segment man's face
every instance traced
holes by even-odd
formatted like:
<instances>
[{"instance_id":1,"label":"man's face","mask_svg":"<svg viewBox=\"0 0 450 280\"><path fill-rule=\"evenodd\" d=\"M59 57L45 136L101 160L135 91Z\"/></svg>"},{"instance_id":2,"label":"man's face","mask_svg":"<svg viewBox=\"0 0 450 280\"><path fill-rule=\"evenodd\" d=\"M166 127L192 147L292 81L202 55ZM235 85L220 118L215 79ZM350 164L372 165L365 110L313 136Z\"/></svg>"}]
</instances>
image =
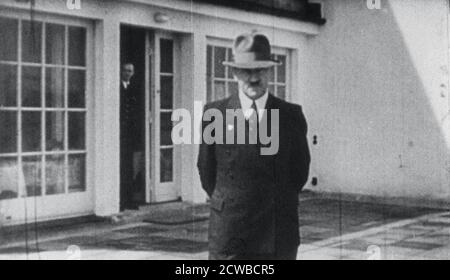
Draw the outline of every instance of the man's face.
<instances>
[{"instance_id":1,"label":"man's face","mask_svg":"<svg viewBox=\"0 0 450 280\"><path fill-rule=\"evenodd\" d=\"M134 73L134 66L131 64L124 64L122 68L122 80L126 82L129 82L132 77L133 77Z\"/></svg>"},{"instance_id":2,"label":"man's face","mask_svg":"<svg viewBox=\"0 0 450 280\"><path fill-rule=\"evenodd\" d=\"M269 79L269 68L245 69L233 68L233 72L235 77L238 81L239 87L249 98L253 99L257 99L265 94L268 87Z\"/></svg>"}]
</instances>

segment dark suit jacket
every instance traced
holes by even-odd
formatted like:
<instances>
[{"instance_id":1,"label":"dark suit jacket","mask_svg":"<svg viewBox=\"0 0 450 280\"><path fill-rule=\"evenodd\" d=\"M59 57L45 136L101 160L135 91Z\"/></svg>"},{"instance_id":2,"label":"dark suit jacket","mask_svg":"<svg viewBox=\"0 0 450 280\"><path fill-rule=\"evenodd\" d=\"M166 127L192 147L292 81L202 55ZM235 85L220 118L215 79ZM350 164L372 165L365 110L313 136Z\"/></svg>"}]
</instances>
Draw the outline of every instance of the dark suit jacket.
<instances>
[{"instance_id":1,"label":"dark suit jacket","mask_svg":"<svg viewBox=\"0 0 450 280\"><path fill-rule=\"evenodd\" d=\"M210 252L226 255L241 254L269 254L295 248L300 244L298 214L298 194L308 179L310 160L310 155L307 142L307 124L300 106L286 102L269 94L266 106L266 110L279 109L279 152L273 156L259 156L254 162L272 163L273 172L267 172L259 177L249 176L249 169L251 165L241 166L247 160L242 157L244 149L248 149L249 145L227 144L223 145L213 144L209 145L204 143L200 145L198 165L202 186L210 197L211 212L210 216L209 245ZM205 105L205 110L213 108L218 109L226 117L226 109L240 109L239 96L236 94L228 98ZM202 121L202 132L209 123ZM229 124L224 121L224 135ZM270 118L270 113L264 116Z\"/></svg>"},{"instance_id":2,"label":"dark suit jacket","mask_svg":"<svg viewBox=\"0 0 450 280\"><path fill-rule=\"evenodd\" d=\"M144 108L145 104L143 100L143 94L141 89L133 79L132 79L126 90L120 81L120 96L121 104L120 109L121 140L123 144L124 152L129 153L129 151L139 151L143 150L144 144L144 133L145 129L144 124L144 114L145 110Z\"/></svg>"}]
</instances>

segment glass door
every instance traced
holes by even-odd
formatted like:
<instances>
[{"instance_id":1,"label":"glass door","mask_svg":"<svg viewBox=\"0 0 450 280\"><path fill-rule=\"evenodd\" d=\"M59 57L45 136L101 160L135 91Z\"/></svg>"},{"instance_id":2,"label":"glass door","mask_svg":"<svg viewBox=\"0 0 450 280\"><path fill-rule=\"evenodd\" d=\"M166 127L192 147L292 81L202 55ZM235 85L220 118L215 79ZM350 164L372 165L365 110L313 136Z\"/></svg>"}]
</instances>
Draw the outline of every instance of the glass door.
<instances>
[{"instance_id":1,"label":"glass door","mask_svg":"<svg viewBox=\"0 0 450 280\"><path fill-rule=\"evenodd\" d=\"M148 38L150 48L147 58L149 64L148 77L149 96L147 99L148 106L147 144L147 174L148 182L151 182L147 192L149 202L158 202L176 200L179 196L179 192L175 182L176 171L175 164L175 148L172 142L171 133L173 125L171 117L175 105L174 100L176 86L175 47L175 42L174 38L171 34L156 32Z\"/></svg>"}]
</instances>

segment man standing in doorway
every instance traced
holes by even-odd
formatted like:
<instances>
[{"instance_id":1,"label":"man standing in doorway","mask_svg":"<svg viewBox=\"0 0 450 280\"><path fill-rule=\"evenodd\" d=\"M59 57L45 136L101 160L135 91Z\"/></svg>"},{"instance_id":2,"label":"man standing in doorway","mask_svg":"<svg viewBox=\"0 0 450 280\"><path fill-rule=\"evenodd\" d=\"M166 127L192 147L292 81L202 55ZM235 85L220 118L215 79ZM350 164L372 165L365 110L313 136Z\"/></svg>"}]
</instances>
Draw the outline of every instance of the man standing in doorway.
<instances>
[{"instance_id":1,"label":"man standing in doorway","mask_svg":"<svg viewBox=\"0 0 450 280\"><path fill-rule=\"evenodd\" d=\"M121 189L120 205L121 211L128 209L138 209L137 205L132 198L136 188L135 183L135 161L136 155L139 151L140 132L138 110L138 106L139 88L133 79L135 72L133 63L123 63L121 74L120 89L121 110L120 115L120 128L121 150L121 164L120 168L121 172Z\"/></svg>"},{"instance_id":2,"label":"man standing in doorway","mask_svg":"<svg viewBox=\"0 0 450 280\"><path fill-rule=\"evenodd\" d=\"M300 243L298 213L298 194L308 179L310 160L310 155L307 140L307 125L301 106L289 103L275 97L268 90L270 68L281 64L272 59L270 43L267 37L258 33L238 35L234 43L233 50L234 60L223 63L232 68L233 74L239 85L239 92L232 93L231 97L205 105L205 110L218 109L225 117L228 109L239 110L244 115L246 135L252 130L251 120L259 122L264 118L271 118L271 110L278 110L279 152L274 155L264 155L260 153L261 142L254 144L247 139L244 144L228 144L224 138L225 145L203 143L200 147L198 165L202 186L210 198L209 259L248 259L252 260L265 259L296 259L297 249ZM225 124L223 132L234 129L236 125ZM202 132L211 122L203 121Z\"/></svg>"}]
</instances>

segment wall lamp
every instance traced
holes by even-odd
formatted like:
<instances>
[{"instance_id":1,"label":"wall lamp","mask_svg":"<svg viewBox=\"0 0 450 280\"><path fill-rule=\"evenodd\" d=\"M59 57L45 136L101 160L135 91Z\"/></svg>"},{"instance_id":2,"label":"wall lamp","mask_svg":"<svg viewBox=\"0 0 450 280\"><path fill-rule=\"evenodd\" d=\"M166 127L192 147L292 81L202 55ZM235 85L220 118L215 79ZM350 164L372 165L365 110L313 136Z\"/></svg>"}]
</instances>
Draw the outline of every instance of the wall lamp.
<instances>
[{"instance_id":1,"label":"wall lamp","mask_svg":"<svg viewBox=\"0 0 450 280\"><path fill-rule=\"evenodd\" d=\"M154 20L158 23L167 23L170 19L170 18L167 14L159 12L154 15Z\"/></svg>"}]
</instances>

